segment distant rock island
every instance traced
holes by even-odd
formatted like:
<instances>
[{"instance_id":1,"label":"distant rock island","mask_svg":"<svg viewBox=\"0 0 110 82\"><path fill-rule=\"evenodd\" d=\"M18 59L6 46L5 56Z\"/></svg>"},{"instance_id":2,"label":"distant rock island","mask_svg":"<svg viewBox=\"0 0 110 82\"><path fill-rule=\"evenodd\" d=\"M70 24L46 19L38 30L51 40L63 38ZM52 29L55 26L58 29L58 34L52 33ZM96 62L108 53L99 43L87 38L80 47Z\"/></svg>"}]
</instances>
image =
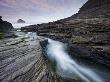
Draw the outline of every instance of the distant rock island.
<instances>
[{"instance_id":1,"label":"distant rock island","mask_svg":"<svg viewBox=\"0 0 110 82\"><path fill-rule=\"evenodd\" d=\"M18 19L17 23L24 23L26 22L22 19Z\"/></svg>"}]
</instances>

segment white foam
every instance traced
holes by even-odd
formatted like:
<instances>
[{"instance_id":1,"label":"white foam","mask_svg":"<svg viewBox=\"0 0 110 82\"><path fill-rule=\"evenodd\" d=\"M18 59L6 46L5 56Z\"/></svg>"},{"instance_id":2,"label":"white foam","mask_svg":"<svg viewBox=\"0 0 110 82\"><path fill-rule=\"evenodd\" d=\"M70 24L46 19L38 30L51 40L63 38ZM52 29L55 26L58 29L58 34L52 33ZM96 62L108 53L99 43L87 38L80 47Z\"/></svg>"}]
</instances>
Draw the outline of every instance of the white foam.
<instances>
[{"instance_id":1,"label":"white foam","mask_svg":"<svg viewBox=\"0 0 110 82\"><path fill-rule=\"evenodd\" d=\"M91 78L94 82L103 82L103 81L98 75L88 68L84 67L83 67L79 65L72 59L71 58L65 50L65 45L63 43L49 39L48 40L49 44L47 46L47 52L48 56L51 60L55 60L57 66L56 69L58 74L63 77L75 79L77 80L78 79L83 79L84 81L85 82L91 82Z\"/></svg>"}]
</instances>

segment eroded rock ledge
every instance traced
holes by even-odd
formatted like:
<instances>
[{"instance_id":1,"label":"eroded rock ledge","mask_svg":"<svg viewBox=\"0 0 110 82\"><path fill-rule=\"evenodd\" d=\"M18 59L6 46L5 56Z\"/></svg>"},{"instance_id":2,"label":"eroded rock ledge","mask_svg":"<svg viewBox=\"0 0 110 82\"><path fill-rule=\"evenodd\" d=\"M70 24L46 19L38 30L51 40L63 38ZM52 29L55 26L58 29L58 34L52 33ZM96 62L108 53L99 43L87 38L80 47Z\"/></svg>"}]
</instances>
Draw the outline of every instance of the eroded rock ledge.
<instances>
[{"instance_id":1,"label":"eroded rock ledge","mask_svg":"<svg viewBox=\"0 0 110 82\"><path fill-rule=\"evenodd\" d=\"M110 38L109 40L110 36L109 37L110 33L110 26L109 28L110 24L110 19L102 18L103 19L97 18L95 19L78 19L66 21L65 24L63 21L63 25L61 22L60 24L56 23L49 23L45 25L42 26L42 24L38 29L37 34L40 36L44 36L49 38L57 40L68 43L68 44L70 47L70 54L75 54L73 53L76 45L77 50L79 47L80 51L83 47L84 48L87 50L88 54L79 55L76 53L77 55L75 56L80 57L90 58L90 59L95 61L96 62L106 65L108 67L110 67L110 61L109 57L110 59L109 53L110 55Z\"/></svg>"},{"instance_id":2,"label":"eroded rock ledge","mask_svg":"<svg viewBox=\"0 0 110 82\"><path fill-rule=\"evenodd\" d=\"M50 63L47 58L44 57L44 53L42 53L43 49L43 47L42 49L39 42L45 40L44 38L37 39L36 44L37 45L26 45L26 44L22 42L18 44L17 41L17 40L20 41L16 38L14 39L12 38L4 39L0 40L0 45L1 43L0 48L0 81L3 82L73 82L73 80L64 79L56 74L52 69Z\"/></svg>"},{"instance_id":3,"label":"eroded rock ledge","mask_svg":"<svg viewBox=\"0 0 110 82\"><path fill-rule=\"evenodd\" d=\"M27 45L18 45L14 44L16 45L11 44L14 39L13 40L11 39L12 40L6 39L8 40L2 40L1 39L0 44L3 44L0 47L0 81L3 82L33 82L31 81L36 82L40 82L40 81L46 74L48 70L47 69L46 64L43 59L40 45L39 44L39 40L37 44L38 45L33 46Z\"/></svg>"}]
</instances>

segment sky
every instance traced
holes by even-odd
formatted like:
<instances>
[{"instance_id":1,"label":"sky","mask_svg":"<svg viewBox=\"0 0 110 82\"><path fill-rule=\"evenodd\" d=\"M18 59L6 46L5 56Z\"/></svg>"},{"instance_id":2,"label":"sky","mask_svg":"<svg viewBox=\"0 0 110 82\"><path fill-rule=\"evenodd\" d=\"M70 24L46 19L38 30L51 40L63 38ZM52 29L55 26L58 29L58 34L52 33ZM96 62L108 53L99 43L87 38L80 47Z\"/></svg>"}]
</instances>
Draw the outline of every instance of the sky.
<instances>
[{"instance_id":1,"label":"sky","mask_svg":"<svg viewBox=\"0 0 110 82\"><path fill-rule=\"evenodd\" d=\"M78 12L80 7L88 0L0 0L0 16L2 16L4 20L8 21L12 23L15 23L18 19L22 19L26 21L26 23L37 23L35 24L42 23L50 22L54 21L68 17Z\"/></svg>"}]
</instances>

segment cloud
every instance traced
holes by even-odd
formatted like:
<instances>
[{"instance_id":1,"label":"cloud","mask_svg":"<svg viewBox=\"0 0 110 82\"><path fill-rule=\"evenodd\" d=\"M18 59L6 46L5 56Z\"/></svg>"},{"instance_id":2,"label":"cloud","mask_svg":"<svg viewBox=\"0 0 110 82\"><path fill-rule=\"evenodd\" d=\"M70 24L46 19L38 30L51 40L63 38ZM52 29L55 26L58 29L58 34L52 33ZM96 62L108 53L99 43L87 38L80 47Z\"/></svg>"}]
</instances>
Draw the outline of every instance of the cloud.
<instances>
[{"instance_id":1,"label":"cloud","mask_svg":"<svg viewBox=\"0 0 110 82\"><path fill-rule=\"evenodd\" d=\"M44 18L42 17L46 18L44 17L50 17L50 19L55 17L56 18L64 18L73 14L77 12L78 10L87 0L0 0L0 11L1 9L0 15L2 15L6 17L4 18L8 17L9 17L9 18L14 16L15 17L22 17L26 18L27 16L27 19L33 17L33 18L35 17L39 17L37 18L41 17ZM13 18L12 19L13 21Z\"/></svg>"}]
</instances>

